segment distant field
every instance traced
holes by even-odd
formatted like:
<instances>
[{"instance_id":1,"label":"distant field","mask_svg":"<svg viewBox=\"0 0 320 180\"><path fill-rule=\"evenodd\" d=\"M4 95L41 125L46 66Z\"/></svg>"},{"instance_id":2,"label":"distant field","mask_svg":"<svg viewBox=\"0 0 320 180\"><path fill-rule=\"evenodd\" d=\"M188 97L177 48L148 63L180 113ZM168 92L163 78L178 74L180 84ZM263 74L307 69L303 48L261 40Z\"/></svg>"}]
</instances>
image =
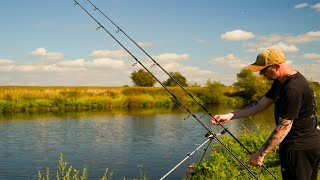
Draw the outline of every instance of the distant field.
<instances>
[{"instance_id":1,"label":"distant field","mask_svg":"<svg viewBox=\"0 0 320 180\"><path fill-rule=\"evenodd\" d=\"M0 86L0 113L21 112L39 112L62 111L79 111L95 109L100 110L106 110L114 108L124 108L139 107L143 108L152 107L164 107L169 108L175 106L175 102L171 95L162 87L83 87L79 86L75 87L69 86L46 87L42 86ZM217 92L208 91L205 87L186 87L186 90L192 94L200 102L205 104L209 102L214 102L219 103L220 101L224 103L233 101L231 99L226 100L224 94L217 94ZM169 87L168 89L182 102L187 105L191 105L196 103L191 98L178 87ZM211 96L212 93L217 95L215 96ZM227 92L227 89L222 90ZM208 98L208 93L211 97Z\"/></svg>"}]
</instances>

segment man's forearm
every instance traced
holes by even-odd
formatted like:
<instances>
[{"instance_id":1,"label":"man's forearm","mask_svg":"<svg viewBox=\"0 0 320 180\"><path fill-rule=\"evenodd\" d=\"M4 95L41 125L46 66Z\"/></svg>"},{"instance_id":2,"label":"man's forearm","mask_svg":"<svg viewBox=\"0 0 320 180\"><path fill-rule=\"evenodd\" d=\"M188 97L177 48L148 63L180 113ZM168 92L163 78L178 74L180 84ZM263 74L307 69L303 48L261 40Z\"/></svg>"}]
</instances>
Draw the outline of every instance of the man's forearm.
<instances>
[{"instance_id":1,"label":"man's forearm","mask_svg":"<svg viewBox=\"0 0 320 180\"><path fill-rule=\"evenodd\" d=\"M259 151L261 155L265 155L268 152L272 151L273 148L281 143L289 132L292 126L293 120L282 119L277 127L275 128L271 134L268 139L259 150Z\"/></svg>"}]
</instances>

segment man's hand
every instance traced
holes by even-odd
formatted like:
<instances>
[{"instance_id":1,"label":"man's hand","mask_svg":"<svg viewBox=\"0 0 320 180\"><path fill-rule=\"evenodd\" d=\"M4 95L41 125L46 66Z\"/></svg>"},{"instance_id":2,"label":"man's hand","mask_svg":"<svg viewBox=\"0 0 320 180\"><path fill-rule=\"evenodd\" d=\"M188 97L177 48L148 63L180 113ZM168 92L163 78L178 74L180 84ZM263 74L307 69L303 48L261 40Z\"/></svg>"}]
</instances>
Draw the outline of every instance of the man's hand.
<instances>
[{"instance_id":1,"label":"man's hand","mask_svg":"<svg viewBox=\"0 0 320 180\"><path fill-rule=\"evenodd\" d=\"M256 167L259 167L263 165L263 162L265 155L263 155L258 151L256 152L250 156L249 160L249 164Z\"/></svg>"},{"instance_id":2,"label":"man's hand","mask_svg":"<svg viewBox=\"0 0 320 180\"><path fill-rule=\"evenodd\" d=\"M215 115L211 120L211 122L216 125L218 125L220 123L225 123L231 120L234 115L233 113L227 113L229 114Z\"/></svg>"}]
</instances>

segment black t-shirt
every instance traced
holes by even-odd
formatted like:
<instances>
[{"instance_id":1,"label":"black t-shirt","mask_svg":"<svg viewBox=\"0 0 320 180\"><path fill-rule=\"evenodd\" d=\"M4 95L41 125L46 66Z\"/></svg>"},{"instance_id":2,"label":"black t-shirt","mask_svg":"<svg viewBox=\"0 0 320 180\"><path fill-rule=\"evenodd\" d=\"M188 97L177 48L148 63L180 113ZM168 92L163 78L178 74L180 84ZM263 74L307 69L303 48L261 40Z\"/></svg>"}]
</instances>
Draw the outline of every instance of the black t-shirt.
<instances>
[{"instance_id":1,"label":"black t-shirt","mask_svg":"<svg viewBox=\"0 0 320 180\"><path fill-rule=\"evenodd\" d=\"M275 106L275 120L277 125L280 118L293 120L293 124L290 131L281 144L288 146L289 149L296 150L303 150L312 149L320 147L320 131L317 127L317 123L316 104L314 92L311 88L308 82L303 75L298 72L297 73L288 77L286 81L282 83L278 80L274 81L270 90L266 93L265 97L269 98L274 100Z\"/></svg>"}]
</instances>

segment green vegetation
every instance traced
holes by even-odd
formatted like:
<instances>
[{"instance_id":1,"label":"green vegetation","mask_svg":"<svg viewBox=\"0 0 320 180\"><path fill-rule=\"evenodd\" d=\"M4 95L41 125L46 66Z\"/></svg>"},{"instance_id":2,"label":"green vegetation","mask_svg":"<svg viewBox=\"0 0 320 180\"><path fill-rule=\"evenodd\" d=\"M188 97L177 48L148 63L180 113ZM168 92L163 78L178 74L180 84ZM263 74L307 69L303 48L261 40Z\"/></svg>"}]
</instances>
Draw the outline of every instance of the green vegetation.
<instances>
[{"instance_id":1,"label":"green vegetation","mask_svg":"<svg viewBox=\"0 0 320 180\"><path fill-rule=\"evenodd\" d=\"M0 113L25 112L47 112L64 111L103 110L108 110L118 108L129 108L136 107L140 108L161 107L170 108L174 107L177 103L173 97L162 87L144 87L154 85L154 79L152 77L140 76L145 72L133 72L131 79L135 73L139 74L139 81L135 82L136 87L38 87L6 86L0 87ZM196 100L204 105L215 104L220 104L241 105L256 102L266 93L272 83L263 77L255 75L249 70L243 69L237 76L237 82L231 87L223 85L219 82L208 80L205 87L201 87L196 84L192 87L184 87ZM253 179L252 175L245 169L224 149L218 143L211 148L212 150L209 159L202 162L196 172L193 178L198 179ZM260 179L274 179L265 169L252 167L247 163L249 156L243 148L231 138L225 135L221 141L243 162L245 162L247 167ZM268 137L271 130L264 129L258 134L251 132L244 132L238 139L252 152L258 149L261 145ZM61 154L55 179L88 179L87 167L83 168L81 175L79 170L75 169L71 166L67 167L67 162L63 161ZM280 166L276 150L266 156L265 165L278 179L281 179ZM182 103L189 107L197 104L179 87L168 87L169 91L173 93ZM320 104L320 84L317 82L309 82L315 93L317 104ZM49 168L46 168L44 176L39 169L38 176L38 180L50 179L50 175ZM113 178L113 172L107 169L101 179ZM180 74L174 74L173 72L172 76L181 76L181 86L187 86L187 80ZM140 77L149 78L150 84L139 84ZM163 83L169 86L177 86L169 79ZM146 175L142 173L140 165L140 175L139 179L146 179Z\"/></svg>"},{"instance_id":2,"label":"green vegetation","mask_svg":"<svg viewBox=\"0 0 320 180\"><path fill-rule=\"evenodd\" d=\"M212 147L212 151L208 160L204 160L198 168L195 173L192 179L197 179L201 180L210 179L254 179L254 177L237 161L222 147L217 143ZM246 152L234 139L228 136L222 137L222 142L249 168L255 175L259 179L274 179L265 169L253 167L248 164L249 155ZM270 134L271 130L267 128L262 130L258 133L250 132L245 132L241 134L238 138L240 142L246 146L251 152L254 152L263 144ZM264 165L278 178L276 179L281 179L280 164L278 157L278 150L276 149L272 152L267 154L264 161Z\"/></svg>"},{"instance_id":3,"label":"green vegetation","mask_svg":"<svg viewBox=\"0 0 320 180\"><path fill-rule=\"evenodd\" d=\"M177 86L179 85L175 82L178 82L182 87L186 87L188 86L187 79L178 72L169 72L169 73L171 77L170 77L165 81L162 83L164 86Z\"/></svg>"},{"instance_id":4,"label":"green vegetation","mask_svg":"<svg viewBox=\"0 0 320 180\"><path fill-rule=\"evenodd\" d=\"M149 87L150 87L154 86L157 81L156 80L150 73L142 69L140 69L140 70L132 72L131 75L132 82L134 83L134 86Z\"/></svg>"},{"instance_id":5,"label":"green vegetation","mask_svg":"<svg viewBox=\"0 0 320 180\"><path fill-rule=\"evenodd\" d=\"M2 86L0 89L0 113L27 112L45 112L68 111L102 110L107 110L119 108L149 108L154 107L173 108L176 102L168 92L163 87L36 87L14 86ZM200 102L205 104L212 103L220 104L234 103L233 98L225 96L224 93L228 93L232 88L226 87L220 87L224 92L219 92L221 94L209 97L211 93L215 94L217 92L205 87L186 87L187 91L195 95L195 98ZM195 103L191 98L178 87L167 87L180 100L187 105L194 105Z\"/></svg>"},{"instance_id":6,"label":"green vegetation","mask_svg":"<svg viewBox=\"0 0 320 180\"><path fill-rule=\"evenodd\" d=\"M152 108L156 107L163 108L173 108L176 104L180 104L162 87L140 87L150 85L155 81L143 72L132 72L132 74L136 73L141 77L147 78L151 81L149 85L144 85L137 83L135 87L50 87L4 86L0 87L0 114L18 112L49 112L66 111L107 110L119 108ZM237 76L237 81L232 87L223 85L219 82L208 80L205 86L201 87L196 84L191 87L184 87L195 99L203 105L213 105L223 104L232 105L244 105L255 102L261 99L271 85L271 81L267 81L264 77L255 75L250 71L243 68ZM166 82L167 88L185 105L194 107L197 103L191 98L169 78ZM315 92L317 99L317 104L320 104L320 84L317 82L311 82L311 85ZM187 81L179 72L171 73L171 75L175 77L182 86L187 86Z\"/></svg>"},{"instance_id":7,"label":"green vegetation","mask_svg":"<svg viewBox=\"0 0 320 180\"><path fill-rule=\"evenodd\" d=\"M236 92L232 95L235 96L242 97L245 101L246 105L247 104L256 102L262 98L271 86L272 82L273 81L268 81L264 76L260 76L254 75L252 71L244 68L238 75L237 73L237 80L239 80L232 85L236 88Z\"/></svg>"},{"instance_id":8,"label":"green vegetation","mask_svg":"<svg viewBox=\"0 0 320 180\"><path fill-rule=\"evenodd\" d=\"M55 178L50 178L51 176L49 168L47 166L44 174L42 174L41 170L38 170L38 180L48 180L53 179L58 180L62 179L63 180L85 180L89 179L88 176L87 168L85 166L82 170L82 172L72 167L72 165L68 165L67 161L63 161L63 155L61 152L60 157L60 158L58 162L58 170L55 175ZM101 180L115 179L113 171L106 168L105 172L101 178ZM140 177L138 178L133 179L135 180L146 180L146 174L142 172L142 165L138 165ZM123 180L127 178L123 177Z\"/></svg>"}]
</instances>

